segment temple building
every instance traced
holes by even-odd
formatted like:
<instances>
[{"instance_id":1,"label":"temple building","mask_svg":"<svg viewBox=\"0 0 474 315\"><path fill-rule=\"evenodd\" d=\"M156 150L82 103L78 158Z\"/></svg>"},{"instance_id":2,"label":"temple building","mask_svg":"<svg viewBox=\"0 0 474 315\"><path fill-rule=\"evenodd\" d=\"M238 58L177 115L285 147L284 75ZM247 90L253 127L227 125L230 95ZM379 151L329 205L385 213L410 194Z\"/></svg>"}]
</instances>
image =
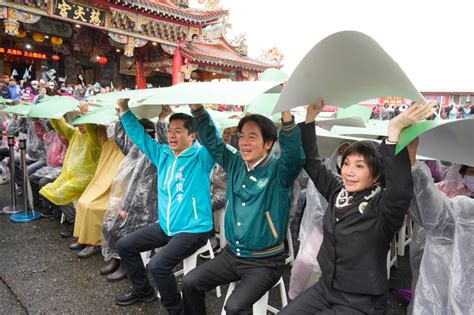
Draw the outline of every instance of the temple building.
<instances>
[{"instance_id":1,"label":"temple building","mask_svg":"<svg viewBox=\"0 0 474 315\"><path fill-rule=\"evenodd\" d=\"M202 9L190 8L187 0L91 0L87 1L57 0L0 0L0 73L15 74L17 79L38 78L51 75L51 69L55 70L55 77L72 84L83 82L89 85L98 82L105 86L111 83L116 87L143 88L149 86L166 86L189 80L206 81L219 78L235 80L252 80L257 78L258 74L269 68L280 67L279 63L248 58L245 38L240 37L231 43L225 37L228 11L220 9Z\"/></svg>"}]
</instances>

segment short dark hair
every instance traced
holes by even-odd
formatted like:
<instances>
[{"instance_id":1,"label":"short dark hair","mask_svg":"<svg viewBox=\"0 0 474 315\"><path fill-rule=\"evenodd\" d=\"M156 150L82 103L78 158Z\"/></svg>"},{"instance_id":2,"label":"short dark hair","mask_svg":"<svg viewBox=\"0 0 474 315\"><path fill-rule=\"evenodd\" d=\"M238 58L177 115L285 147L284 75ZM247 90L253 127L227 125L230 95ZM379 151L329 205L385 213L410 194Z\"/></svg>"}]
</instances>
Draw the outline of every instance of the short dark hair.
<instances>
[{"instance_id":1,"label":"short dark hair","mask_svg":"<svg viewBox=\"0 0 474 315\"><path fill-rule=\"evenodd\" d=\"M459 173L460 173L462 177L464 177L466 173L468 168L470 168L466 165L462 165L460 169L459 168Z\"/></svg>"},{"instance_id":2,"label":"short dark hair","mask_svg":"<svg viewBox=\"0 0 474 315\"><path fill-rule=\"evenodd\" d=\"M148 119L143 118L139 120L140 124L144 127L146 133L154 137L154 136L156 132L155 126L153 122Z\"/></svg>"},{"instance_id":3,"label":"short dark hair","mask_svg":"<svg viewBox=\"0 0 474 315\"><path fill-rule=\"evenodd\" d=\"M346 158L351 155L361 155L368 166L370 170L372 177L382 183L383 181L383 173L382 158L379 150L380 146L379 144L373 141L367 140L361 140L363 141L358 141L350 145L344 152L342 158L342 166Z\"/></svg>"},{"instance_id":4,"label":"short dark hair","mask_svg":"<svg viewBox=\"0 0 474 315\"><path fill-rule=\"evenodd\" d=\"M254 114L243 117L239 122L238 127L238 132L240 133L243 127L247 122L252 121L256 123L259 127L261 131L264 142L271 141L276 142L277 138L277 130L275 124L268 118L262 115L257 114Z\"/></svg>"},{"instance_id":5,"label":"short dark hair","mask_svg":"<svg viewBox=\"0 0 474 315\"><path fill-rule=\"evenodd\" d=\"M181 120L184 122L184 126L188 131L188 133L191 133L196 132L196 128L195 121L193 117L187 114L183 113L175 113L171 115L169 119L169 123L170 123L174 120Z\"/></svg>"}]
</instances>

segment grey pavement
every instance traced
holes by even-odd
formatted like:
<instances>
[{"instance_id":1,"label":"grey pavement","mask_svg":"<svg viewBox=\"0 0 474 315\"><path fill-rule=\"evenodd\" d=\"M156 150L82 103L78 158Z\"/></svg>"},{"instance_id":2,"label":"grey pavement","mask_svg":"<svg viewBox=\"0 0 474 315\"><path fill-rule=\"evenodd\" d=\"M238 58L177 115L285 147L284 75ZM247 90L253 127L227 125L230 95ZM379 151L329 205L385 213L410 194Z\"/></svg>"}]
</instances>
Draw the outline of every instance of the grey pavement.
<instances>
[{"instance_id":1,"label":"grey pavement","mask_svg":"<svg viewBox=\"0 0 474 315\"><path fill-rule=\"evenodd\" d=\"M117 306L114 302L114 296L131 288L127 279L117 283L109 283L99 273L99 269L106 264L100 255L85 259L80 259L67 247L72 239L62 239L59 234L61 230L61 225L48 219L43 219L30 223L11 223L7 215L1 214L0 219L0 314L62 314L66 313L99 314L107 313L122 314L167 314L159 301L147 304L138 304L126 307ZM390 284L390 288L404 288L409 287L411 277L409 269L408 256L399 259L398 269L393 269ZM208 314L220 314L227 288L225 285L222 289L222 298L217 298L214 290L207 294ZM406 305L390 292L387 314L405 314ZM0 208L10 203L9 184L0 186ZM278 308L281 306L278 290L274 289L270 294L270 304ZM287 289L290 270L288 266L284 276Z\"/></svg>"}]
</instances>

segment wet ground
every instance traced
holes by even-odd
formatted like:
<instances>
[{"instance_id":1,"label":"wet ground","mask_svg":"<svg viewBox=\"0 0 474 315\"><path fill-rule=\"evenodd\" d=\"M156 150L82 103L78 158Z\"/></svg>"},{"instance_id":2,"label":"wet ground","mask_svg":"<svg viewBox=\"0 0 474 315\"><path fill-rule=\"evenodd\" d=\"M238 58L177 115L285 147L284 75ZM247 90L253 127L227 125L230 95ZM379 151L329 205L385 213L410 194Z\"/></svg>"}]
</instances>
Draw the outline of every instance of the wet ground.
<instances>
[{"instance_id":1,"label":"wet ground","mask_svg":"<svg viewBox=\"0 0 474 315\"><path fill-rule=\"evenodd\" d=\"M126 307L117 306L114 302L114 296L129 289L129 280L113 283L106 282L104 277L99 274L99 270L104 264L102 256L96 256L86 259L80 259L68 247L71 239L62 239L59 234L62 228L59 222L54 222L49 219L43 219L30 223L11 223L7 215L0 215L0 314L62 314L66 313L99 314L109 313L120 314L167 314L158 301L147 304L138 304ZM399 258L398 269L392 269L391 288L404 288L409 287L411 279L409 270L408 255ZM207 295L208 314L220 314L227 288L225 285L222 289L222 298L217 298L214 290ZM389 293L389 303L387 309L387 314L404 314L406 307L393 293ZM10 203L9 184L0 186L0 208ZM279 292L275 288L270 295L270 304L280 309ZM288 289L289 266L285 272L285 284Z\"/></svg>"}]
</instances>

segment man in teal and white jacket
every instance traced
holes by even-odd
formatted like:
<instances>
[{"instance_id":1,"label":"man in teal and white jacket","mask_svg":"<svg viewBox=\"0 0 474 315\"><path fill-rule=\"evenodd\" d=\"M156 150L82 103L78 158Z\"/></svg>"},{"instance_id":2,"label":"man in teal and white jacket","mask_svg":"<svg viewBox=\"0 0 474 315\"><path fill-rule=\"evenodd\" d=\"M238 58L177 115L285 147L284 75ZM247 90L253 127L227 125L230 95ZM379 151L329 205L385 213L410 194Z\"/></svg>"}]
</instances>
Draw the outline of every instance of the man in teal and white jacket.
<instances>
[{"instance_id":1,"label":"man in teal and white jacket","mask_svg":"<svg viewBox=\"0 0 474 315\"><path fill-rule=\"evenodd\" d=\"M193 114L196 120L198 133L200 140L221 167L228 173L228 185L225 220L225 233L228 244L217 257L201 265L186 275L183 281L183 296L184 314L206 314L205 293L218 285L237 281L241 281L226 302L225 309L227 314L251 314L253 304L277 283L283 272L285 261L284 243L286 236L293 183L303 166L305 159L300 137L300 130L295 125L293 117L289 111L282 113L282 128L279 141L281 152L280 158L273 157L271 151L277 137L277 129L271 120L261 115L250 115L241 119L238 126L239 134L239 151L223 142L216 134L216 127L206 110L200 106L192 106Z\"/></svg>"},{"instance_id":2,"label":"man in teal and white jacket","mask_svg":"<svg viewBox=\"0 0 474 315\"><path fill-rule=\"evenodd\" d=\"M147 280L146 270L142 263L140 253L157 248L161 248L151 259L148 266L159 290L162 302L169 314L180 314L182 310L181 297L173 271L174 267L181 261L192 254L206 243L213 228L210 187L210 173L215 163L208 151L196 142L195 123L193 117L182 113L177 113L170 116L168 130L168 145L161 144L148 136L136 117L128 108L128 99L123 99L118 101L123 126L129 137L146 156L156 165L158 173L158 211L159 223L143 228L120 239L117 244L117 250L127 271L127 276L134 286L131 290L115 298L118 305L128 305L138 302L150 302L156 299L156 293ZM167 105L159 116L162 121L172 112Z\"/></svg>"}]
</instances>

